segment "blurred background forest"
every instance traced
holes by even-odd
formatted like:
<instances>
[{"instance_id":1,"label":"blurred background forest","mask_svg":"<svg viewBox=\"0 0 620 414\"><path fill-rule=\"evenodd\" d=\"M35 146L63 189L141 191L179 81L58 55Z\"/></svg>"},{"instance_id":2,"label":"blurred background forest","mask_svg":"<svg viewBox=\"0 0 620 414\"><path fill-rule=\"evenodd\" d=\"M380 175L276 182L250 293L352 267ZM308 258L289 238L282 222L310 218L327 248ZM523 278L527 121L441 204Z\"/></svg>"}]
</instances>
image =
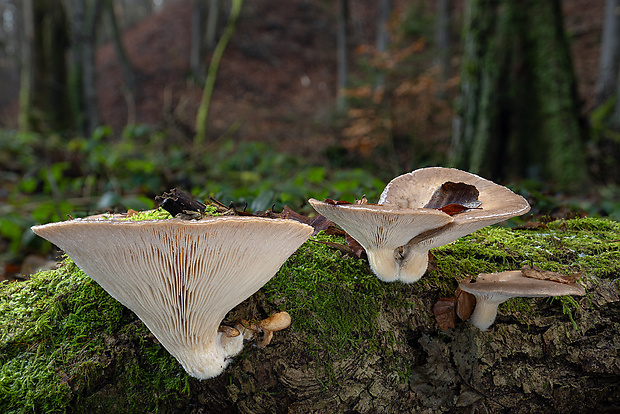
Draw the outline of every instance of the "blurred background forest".
<instances>
[{"instance_id":1,"label":"blurred background forest","mask_svg":"<svg viewBox=\"0 0 620 414\"><path fill-rule=\"evenodd\" d=\"M392 177L425 166L454 166L505 184L527 197L539 215L593 214L620 219L620 166L620 105L617 100L620 53L620 0L528 0L520 2L509 0L252 0L0 0L0 274L11 275L32 270L19 268L25 259L50 249L28 230L31 225L101 212L152 208L154 197L175 186L203 200L211 196L227 204L232 201L253 211L285 206L309 214L309 197L352 200L365 194L373 202Z\"/></svg>"}]
</instances>

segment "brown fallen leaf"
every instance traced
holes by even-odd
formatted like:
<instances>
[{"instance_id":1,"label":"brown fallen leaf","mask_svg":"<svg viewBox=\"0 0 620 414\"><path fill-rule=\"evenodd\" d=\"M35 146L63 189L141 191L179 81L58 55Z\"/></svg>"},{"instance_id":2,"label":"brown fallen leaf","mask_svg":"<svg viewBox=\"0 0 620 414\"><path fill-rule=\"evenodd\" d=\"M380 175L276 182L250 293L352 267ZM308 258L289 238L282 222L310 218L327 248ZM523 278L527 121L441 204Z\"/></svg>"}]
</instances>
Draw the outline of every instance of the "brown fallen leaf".
<instances>
[{"instance_id":1,"label":"brown fallen leaf","mask_svg":"<svg viewBox=\"0 0 620 414\"><path fill-rule=\"evenodd\" d=\"M282 219L283 218L292 219L300 222L306 224L310 224L312 221L312 219L308 217L296 212L289 207L285 205L282 212L280 214Z\"/></svg>"},{"instance_id":2,"label":"brown fallen leaf","mask_svg":"<svg viewBox=\"0 0 620 414\"><path fill-rule=\"evenodd\" d=\"M356 240L347 233L345 233L345 240L347 244L352 250L357 258L366 259L367 255L365 250L362 245L357 242L357 240Z\"/></svg>"},{"instance_id":3,"label":"brown fallen leaf","mask_svg":"<svg viewBox=\"0 0 620 414\"><path fill-rule=\"evenodd\" d=\"M324 198L324 202L331 205L341 205L352 204L351 202L340 200L336 201L336 200L326 198L325 200Z\"/></svg>"},{"instance_id":4,"label":"brown fallen leaf","mask_svg":"<svg viewBox=\"0 0 620 414\"><path fill-rule=\"evenodd\" d=\"M473 185L460 182L452 182L448 181L443 184L434 192L429 202L423 207L433 209L441 209L451 204L459 205L464 207L467 209L478 208L481 204L478 198L479 192L477 188Z\"/></svg>"},{"instance_id":5,"label":"brown fallen leaf","mask_svg":"<svg viewBox=\"0 0 620 414\"><path fill-rule=\"evenodd\" d=\"M464 291L457 287L455 292L456 302L456 314L462 321L466 321L471 315L475 307L476 300L474 295Z\"/></svg>"},{"instance_id":6,"label":"brown fallen leaf","mask_svg":"<svg viewBox=\"0 0 620 414\"><path fill-rule=\"evenodd\" d=\"M522 274L527 277L543 280L547 280L555 282L567 284L571 284L576 283L581 276L580 272L570 275L564 275L560 273L556 272L543 270L535 266L524 265L521 270Z\"/></svg>"},{"instance_id":7,"label":"brown fallen leaf","mask_svg":"<svg viewBox=\"0 0 620 414\"><path fill-rule=\"evenodd\" d=\"M448 204L438 209L451 216L455 215L467 210L472 209L482 209L478 207L468 207L458 204Z\"/></svg>"},{"instance_id":8,"label":"brown fallen leaf","mask_svg":"<svg viewBox=\"0 0 620 414\"><path fill-rule=\"evenodd\" d=\"M440 298L435 304L433 308L433 312L436 320L441 330L445 331L449 328L455 328L456 318L455 308L456 306L456 300L455 296L450 298Z\"/></svg>"}]
</instances>

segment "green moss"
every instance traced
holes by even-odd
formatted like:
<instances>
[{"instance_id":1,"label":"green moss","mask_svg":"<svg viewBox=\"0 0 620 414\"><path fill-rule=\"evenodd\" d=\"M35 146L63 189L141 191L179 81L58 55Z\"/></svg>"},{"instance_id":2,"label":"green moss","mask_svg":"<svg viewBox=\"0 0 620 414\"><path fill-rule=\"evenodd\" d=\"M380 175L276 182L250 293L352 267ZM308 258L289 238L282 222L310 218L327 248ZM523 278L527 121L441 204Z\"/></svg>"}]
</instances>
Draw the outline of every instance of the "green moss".
<instances>
[{"instance_id":1,"label":"green moss","mask_svg":"<svg viewBox=\"0 0 620 414\"><path fill-rule=\"evenodd\" d=\"M345 358L358 348L363 343L367 346L376 346L376 320L382 308L387 303L393 303L404 300L402 284L384 284L371 272L366 261L348 256L320 242L345 243L342 238L326 236L320 233L317 237L305 243L284 265L278 273L264 288L268 302L278 303L280 309L286 309L291 315L294 322L293 330L305 333L308 343L308 349L315 359L331 362Z\"/></svg>"},{"instance_id":2,"label":"green moss","mask_svg":"<svg viewBox=\"0 0 620 414\"><path fill-rule=\"evenodd\" d=\"M126 218L126 220L136 221L147 220L154 220L167 219L172 218L171 214L167 211L160 207L153 210L143 211L139 212Z\"/></svg>"},{"instance_id":3,"label":"green moss","mask_svg":"<svg viewBox=\"0 0 620 414\"><path fill-rule=\"evenodd\" d=\"M81 271L67 257L58 270L37 273L28 281L1 285L0 294L0 365L0 411L4 413L63 413L72 408L88 409L81 396L88 394L96 387L105 371L115 371L127 394L123 407L142 411L143 406L155 406L163 398L155 393L150 401L131 401L131 391L142 394L145 386L154 390L165 389L164 384L174 391L185 387L179 380L180 371L176 361L151 340L148 330L128 311ZM111 361L127 351L118 345L121 340L128 343L139 342L143 345L142 355L132 355L128 366L110 367ZM119 405L118 397L110 400ZM106 398L100 397L98 405Z\"/></svg>"},{"instance_id":4,"label":"green moss","mask_svg":"<svg viewBox=\"0 0 620 414\"><path fill-rule=\"evenodd\" d=\"M604 278L615 277L620 273L620 224L609 220L590 218L551 222L546 228L534 230L513 230L501 227L487 227L460 239L454 243L433 250L439 273L444 276L452 276L458 279L468 276L474 276L480 273L519 269L524 265L535 265L541 268L566 274L584 272Z\"/></svg>"},{"instance_id":5,"label":"green moss","mask_svg":"<svg viewBox=\"0 0 620 414\"><path fill-rule=\"evenodd\" d=\"M318 241L344 242L343 240L321 234L303 245L283 266L276 276L263 288L265 306L289 311L293 319L292 333L306 342L303 348L315 362L321 378L334 378L336 373L330 371L332 363L361 350L377 350L381 359L394 361L395 370L405 380L413 363L405 360L396 351L398 339L382 328L382 314L406 312L404 325L411 311L415 313L410 320L425 321L433 316L428 302L452 294L457 282L467 275L520 268L525 263L564 273L583 272L585 277L592 275L615 280L620 273L620 224L613 221L589 218L549 223L549 227L535 230L517 230L499 227L486 228L433 251L435 268L414 285L380 282L370 271L366 261L348 257ZM190 388L198 382L187 375L177 361L160 346L138 318L114 300L89 278L68 258L58 270L37 273L29 281L0 284L0 413L68 412L138 412L166 410L187 398ZM517 318L527 316L530 299L506 302L501 312L514 312ZM562 311L572 318L577 304L562 297L559 302ZM254 364L249 349L244 355Z\"/></svg>"}]
</instances>

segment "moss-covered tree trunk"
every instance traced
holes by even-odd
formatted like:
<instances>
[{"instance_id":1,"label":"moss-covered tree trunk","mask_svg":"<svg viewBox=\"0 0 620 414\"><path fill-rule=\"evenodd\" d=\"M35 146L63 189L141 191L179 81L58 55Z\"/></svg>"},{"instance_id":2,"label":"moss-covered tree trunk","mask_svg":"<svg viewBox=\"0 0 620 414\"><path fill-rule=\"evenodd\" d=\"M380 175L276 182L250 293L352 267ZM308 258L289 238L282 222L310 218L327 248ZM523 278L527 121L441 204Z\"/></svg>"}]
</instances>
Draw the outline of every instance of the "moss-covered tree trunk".
<instances>
[{"instance_id":1,"label":"moss-covered tree trunk","mask_svg":"<svg viewBox=\"0 0 620 414\"><path fill-rule=\"evenodd\" d=\"M455 131L450 157L451 164L496 180L527 178L550 180L558 187L564 189L576 189L587 180L587 171L584 153L584 129L581 121L575 79L570 52L563 26L563 21L559 0L543 1L474 0L467 2L464 33L464 50L461 68L462 86L458 127Z\"/></svg>"},{"instance_id":2,"label":"moss-covered tree trunk","mask_svg":"<svg viewBox=\"0 0 620 414\"><path fill-rule=\"evenodd\" d=\"M588 218L550 223L531 230L489 227L432 251L434 258L430 271L416 284L382 283L369 271L367 261L355 259L316 241L307 241L287 262L267 285L228 315L226 320L259 319L284 308L292 315L292 327L276 333L270 345L261 350L248 344L220 376L203 381L189 377L135 315L114 300L68 260L56 271L41 272L28 281L0 285L0 413L64 412L93 413L161 412L170 413L544 413L620 412L620 223ZM513 299L501 306L495 324L485 333L463 321L442 333L432 314L437 299L453 295L457 282L468 275L519 268L526 263L567 274L580 272L588 295L582 298L543 298ZM344 242L338 238L318 235L319 241Z\"/></svg>"}]
</instances>

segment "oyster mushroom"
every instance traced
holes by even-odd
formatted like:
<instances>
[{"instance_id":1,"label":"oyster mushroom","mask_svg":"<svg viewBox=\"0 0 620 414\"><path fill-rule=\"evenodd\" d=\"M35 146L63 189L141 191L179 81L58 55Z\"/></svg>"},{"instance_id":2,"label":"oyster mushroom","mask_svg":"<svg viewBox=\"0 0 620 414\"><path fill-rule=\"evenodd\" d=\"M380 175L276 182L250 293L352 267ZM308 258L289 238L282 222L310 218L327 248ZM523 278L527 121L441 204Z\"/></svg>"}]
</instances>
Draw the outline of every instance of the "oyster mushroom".
<instances>
[{"instance_id":1,"label":"oyster mushroom","mask_svg":"<svg viewBox=\"0 0 620 414\"><path fill-rule=\"evenodd\" d=\"M493 323L496 317L498 306L502 303L514 297L540 297L574 295L580 296L585 294L585 289L580 285L575 283L567 284L548 280L536 279L524 276L521 270L496 273L481 274L474 280L462 282L458 285L463 291L473 294L476 298L476 304L469 321L482 331L486 331Z\"/></svg>"},{"instance_id":2,"label":"oyster mushroom","mask_svg":"<svg viewBox=\"0 0 620 414\"><path fill-rule=\"evenodd\" d=\"M331 204L309 199L316 211L339 225L366 249L372 270L381 280L388 281L400 280L405 283L415 282L426 272L428 265L428 252L432 248L450 243L483 227L526 213L530 207L526 200L507 188L473 174L455 169L438 167L418 169L395 178L384 188L377 205L359 204ZM468 196L464 199L450 191L444 191L447 184L449 188L468 189ZM440 210L450 204L462 208L458 214L450 215Z\"/></svg>"},{"instance_id":3,"label":"oyster mushroom","mask_svg":"<svg viewBox=\"0 0 620 414\"><path fill-rule=\"evenodd\" d=\"M227 334L219 326L226 313L253 294L272 278L282 264L312 233L312 227L293 220L246 217L210 217L194 221L176 219L136 221L79 219L32 227L35 233L55 244L67 253L79 267L112 296L135 313L151 331L159 342L178 360L190 375L202 379L214 377L222 372L235 354L242 349L244 335Z\"/></svg>"}]
</instances>

